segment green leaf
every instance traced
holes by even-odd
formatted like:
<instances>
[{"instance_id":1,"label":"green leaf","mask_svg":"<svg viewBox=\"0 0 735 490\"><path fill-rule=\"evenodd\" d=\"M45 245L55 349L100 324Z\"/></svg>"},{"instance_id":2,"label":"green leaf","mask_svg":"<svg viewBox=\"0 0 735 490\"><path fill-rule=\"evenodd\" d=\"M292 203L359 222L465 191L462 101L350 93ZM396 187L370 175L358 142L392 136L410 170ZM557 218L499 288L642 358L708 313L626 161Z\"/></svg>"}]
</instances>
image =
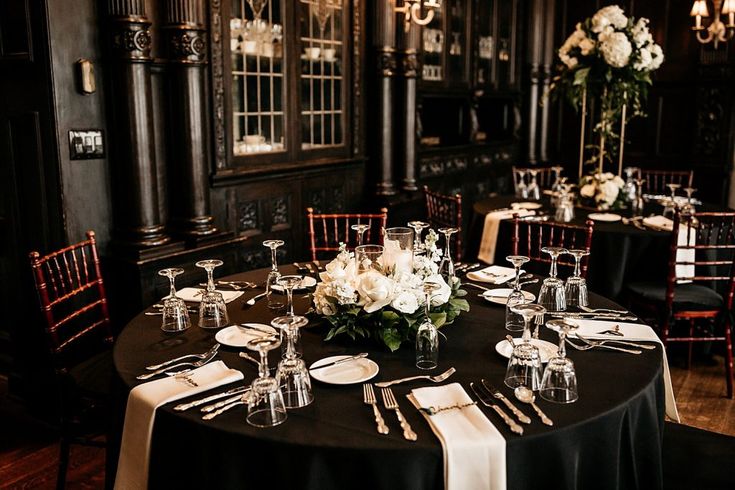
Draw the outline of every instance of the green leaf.
<instances>
[{"instance_id":1,"label":"green leaf","mask_svg":"<svg viewBox=\"0 0 735 490\"><path fill-rule=\"evenodd\" d=\"M402 342L402 339L397 329L393 328L389 328L382 331L382 339L386 346L393 352L397 350Z\"/></svg>"},{"instance_id":2,"label":"green leaf","mask_svg":"<svg viewBox=\"0 0 735 490\"><path fill-rule=\"evenodd\" d=\"M432 322L438 329L446 323L447 315L446 313L442 312L439 312L435 313L430 313L430 317Z\"/></svg>"},{"instance_id":3,"label":"green leaf","mask_svg":"<svg viewBox=\"0 0 735 490\"><path fill-rule=\"evenodd\" d=\"M573 85L586 85L588 74L589 76L590 68L588 67L579 69L574 72L574 78Z\"/></svg>"},{"instance_id":4,"label":"green leaf","mask_svg":"<svg viewBox=\"0 0 735 490\"><path fill-rule=\"evenodd\" d=\"M451 298L453 299L450 299L449 303L460 311L462 311L469 312L470 310L469 304L467 300L463 299Z\"/></svg>"}]
</instances>

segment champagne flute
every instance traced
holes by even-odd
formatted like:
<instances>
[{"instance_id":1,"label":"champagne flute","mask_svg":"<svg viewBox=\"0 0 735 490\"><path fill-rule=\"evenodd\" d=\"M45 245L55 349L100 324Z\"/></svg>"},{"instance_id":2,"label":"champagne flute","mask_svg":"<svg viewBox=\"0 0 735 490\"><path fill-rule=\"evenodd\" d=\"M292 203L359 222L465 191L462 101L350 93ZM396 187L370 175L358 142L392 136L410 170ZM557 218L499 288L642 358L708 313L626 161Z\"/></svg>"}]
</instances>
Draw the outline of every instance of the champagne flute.
<instances>
[{"instance_id":1,"label":"champagne flute","mask_svg":"<svg viewBox=\"0 0 735 490\"><path fill-rule=\"evenodd\" d=\"M358 243L358 247L359 246L363 245L364 241L364 234L370 227L370 225L366 224L358 224L360 223L351 225L351 229L357 232Z\"/></svg>"}]
</instances>

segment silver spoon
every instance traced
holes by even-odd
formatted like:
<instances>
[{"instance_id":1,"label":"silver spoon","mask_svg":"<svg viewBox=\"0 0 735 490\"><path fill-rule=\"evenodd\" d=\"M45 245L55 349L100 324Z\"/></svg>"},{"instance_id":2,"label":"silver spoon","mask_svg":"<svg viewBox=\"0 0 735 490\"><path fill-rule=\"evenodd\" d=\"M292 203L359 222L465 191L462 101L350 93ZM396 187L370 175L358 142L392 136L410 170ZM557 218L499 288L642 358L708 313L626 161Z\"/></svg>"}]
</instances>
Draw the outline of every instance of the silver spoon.
<instances>
[{"instance_id":1,"label":"silver spoon","mask_svg":"<svg viewBox=\"0 0 735 490\"><path fill-rule=\"evenodd\" d=\"M532 390L523 385L521 385L515 388L514 393L516 399L523 403L530 404L541 420L544 424L549 426L553 426L553 422L535 403L535 396Z\"/></svg>"}]
</instances>

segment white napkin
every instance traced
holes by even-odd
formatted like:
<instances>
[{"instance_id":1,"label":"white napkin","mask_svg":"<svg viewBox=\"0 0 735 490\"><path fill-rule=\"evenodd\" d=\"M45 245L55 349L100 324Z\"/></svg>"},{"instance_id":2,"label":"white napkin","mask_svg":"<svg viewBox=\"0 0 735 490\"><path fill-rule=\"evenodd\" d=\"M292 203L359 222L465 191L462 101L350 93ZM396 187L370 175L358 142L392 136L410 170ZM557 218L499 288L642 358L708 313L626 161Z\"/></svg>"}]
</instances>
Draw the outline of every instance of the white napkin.
<instances>
[{"instance_id":1,"label":"white napkin","mask_svg":"<svg viewBox=\"0 0 735 490\"><path fill-rule=\"evenodd\" d=\"M128 398L119 459L114 488L120 490L146 489L148 485L149 456L150 444L156 408L161 405L243 379L243 373L237 370L230 369L221 361L216 361L189 372L189 378L199 385L194 387L172 377L168 377L136 386L130 393Z\"/></svg>"},{"instance_id":2,"label":"white napkin","mask_svg":"<svg viewBox=\"0 0 735 490\"><path fill-rule=\"evenodd\" d=\"M474 281L483 282L494 284L502 284L510 280L515 278L515 269L513 268L493 265L480 270L467 273L467 278Z\"/></svg>"},{"instance_id":3,"label":"white napkin","mask_svg":"<svg viewBox=\"0 0 735 490\"><path fill-rule=\"evenodd\" d=\"M187 287L177 291L176 295L183 300L189 302L194 302L198 303L201 302L202 289L200 288ZM244 294L244 291L219 291L223 296L225 303L230 303Z\"/></svg>"},{"instance_id":4,"label":"white napkin","mask_svg":"<svg viewBox=\"0 0 735 490\"><path fill-rule=\"evenodd\" d=\"M686 225L680 224L677 240L678 246L683 246L692 245L696 244L696 232ZM649 217L643 219L643 223L648 226L661 229L663 231L673 231L673 221L660 215ZM696 254L694 249L677 249L676 262L694 262L696 259ZM695 265L676 265L676 276L686 278L695 276ZM676 283L688 283L693 281L685 279L679 279ZM692 232L690 237L690 231Z\"/></svg>"},{"instance_id":5,"label":"white napkin","mask_svg":"<svg viewBox=\"0 0 735 490\"><path fill-rule=\"evenodd\" d=\"M574 322L580 327L574 332L569 335L573 337L577 332L586 339L592 339L596 340L603 339L638 341L650 341L658 343L662 348L663 353L662 356L665 392L665 407L666 415L675 421L680 422L680 418L677 409L673 391L666 351L661 341L654 331L650 326L642 324L613 321L591 320L583 320L575 319ZM614 329L615 325L619 325L619 329L623 336L607 334L598 334L601 332Z\"/></svg>"},{"instance_id":6,"label":"white napkin","mask_svg":"<svg viewBox=\"0 0 735 490\"><path fill-rule=\"evenodd\" d=\"M522 217L535 214L535 211L523 209L514 209L510 210L497 211L488 213L485 218L478 259L486 263L491 264L494 262L499 226L501 220L512 218L516 214Z\"/></svg>"},{"instance_id":7,"label":"white napkin","mask_svg":"<svg viewBox=\"0 0 735 490\"><path fill-rule=\"evenodd\" d=\"M506 440L476 405L458 409L446 410L430 416L422 411L433 431L442 444L444 460L445 490L480 489L505 489L507 484L506 467ZM453 383L448 385L413 389L408 398L417 407L431 407L440 408L457 404L464 405L473 401L459 383Z\"/></svg>"}]
</instances>

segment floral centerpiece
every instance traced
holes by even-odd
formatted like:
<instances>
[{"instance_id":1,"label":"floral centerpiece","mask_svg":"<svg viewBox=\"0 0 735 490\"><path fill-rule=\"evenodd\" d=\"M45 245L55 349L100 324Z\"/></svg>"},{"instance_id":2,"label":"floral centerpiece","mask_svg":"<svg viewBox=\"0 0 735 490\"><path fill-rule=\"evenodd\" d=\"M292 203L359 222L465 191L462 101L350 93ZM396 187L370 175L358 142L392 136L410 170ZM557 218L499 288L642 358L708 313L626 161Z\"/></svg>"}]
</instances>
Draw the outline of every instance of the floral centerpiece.
<instances>
[{"instance_id":1,"label":"floral centerpiece","mask_svg":"<svg viewBox=\"0 0 735 490\"><path fill-rule=\"evenodd\" d=\"M580 179L579 188L579 194L583 204L602 210L613 209L621 209L624 205L624 198L622 190L624 182L620 177L608 172L604 173L596 173L584 176Z\"/></svg>"},{"instance_id":2,"label":"floral centerpiece","mask_svg":"<svg viewBox=\"0 0 735 490\"><path fill-rule=\"evenodd\" d=\"M598 98L600 102L600 122L593 128L600 138L600 146L593 146L597 154L587 162L599 162L597 173L603 173L603 160L613 158L618 150L618 136L622 147L624 137L615 133L614 122L621 120L621 129L632 118L645 115L643 106L651 80L651 73L659 68L664 59L662 48L654 42L648 26L649 19L627 17L618 5L610 5L599 10L591 17L576 25L576 29L567 39L557 53L561 62L551 90L564 96L576 110L581 110L584 118L586 97ZM604 149L607 140L608 150ZM582 159L580 154L580 173Z\"/></svg>"},{"instance_id":3,"label":"floral centerpiece","mask_svg":"<svg viewBox=\"0 0 735 490\"><path fill-rule=\"evenodd\" d=\"M403 342L414 339L417 329L423 318L425 299L422 285L426 282L438 283L439 288L431 297L430 318L437 328L452 323L461 311L469 311L469 303L463 298L466 294L457 278L449 285L438 272L438 263L442 252L436 248L437 234L430 229L425 242L426 255L415 255L411 262L388 259L393 252L388 240L382 257L363 272L352 251L348 252L343 244L337 257L327 264L313 295L314 311L331 325L326 341L343 334L355 340L359 338L372 339L384 344L392 351L397 350Z\"/></svg>"}]
</instances>

